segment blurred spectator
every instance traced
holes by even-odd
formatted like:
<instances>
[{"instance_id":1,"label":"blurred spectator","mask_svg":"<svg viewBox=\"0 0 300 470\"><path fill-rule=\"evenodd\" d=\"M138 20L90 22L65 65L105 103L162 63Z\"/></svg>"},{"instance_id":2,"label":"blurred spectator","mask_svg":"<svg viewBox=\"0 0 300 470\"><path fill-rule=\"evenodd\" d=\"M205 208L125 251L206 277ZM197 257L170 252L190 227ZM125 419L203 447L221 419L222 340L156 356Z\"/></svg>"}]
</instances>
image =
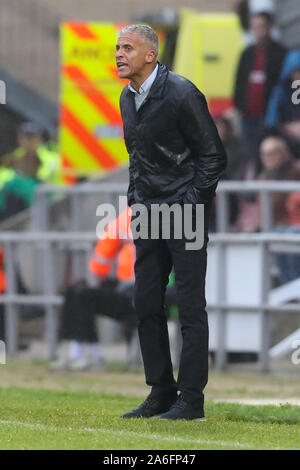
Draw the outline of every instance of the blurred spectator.
<instances>
[{"instance_id":1,"label":"blurred spectator","mask_svg":"<svg viewBox=\"0 0 300 470\"><path fill-rule=\"evenodd\" d=\"M285 226L278 227L275 231L279 233L294 234L300 234L300 192L292 192L287 198L286 205L287 217L287 221L289 225ZM295 279L300 278L300 254L294 253L291 254L284 253L276 255L277 264L279 269L279 275L280 279L283 284L294 280Z\"/></svg>"},{"instance_id":2,"label":"blurred spectator","mask_svg":"<svg viewBox=\"0 0 300 470\"><path fill-rule=\"evenodd\" d=\"M263 163L264 169L259 178L263 180L295 180L300 182L300 162L293 158L285 141L279 137L268 137L261 143L261 158ZM278 233L300 233L300 207L299 202L300 192L294 193L273 193L272 198L273 217L274 225L274 231ZM279 276L282 283L288 282L300 277L300 255L283 253L276 255L276 259L279 270Z\"/></svg>"},{"instance_id":3,"label":"blurred spectator","mask_svg":"<svg viewBox=\"0 0 300 470\"><path fill-rule=\"evenodd\" d=\"M253 170L251 167L251 159L241 139L234 134L233 126L230 119L224 115L216 115L214 119L219 135L224 145L228 158L227 163L227 167L222 177L223 180L236 180L238 181L254 177ZM231 193L229 196L229 208L230 214L229 218L230 224L235 224L239 212L239 208L242 198L235 194Z\"/></svg>"},{"instance_id":4,"label":"blurred spectator","mask_svg":"<svg viewBox=\"0 0 300 470\"><path fill-rule=\"evenodd\" d=\"M58 153L58 147L57 136L56 136L48 130L46 129L44 129L42 137L43 137L43 144L48 150L53 152Z\"/></svg>"},{"instance_id":5,"label":"blurred spectator","mask_svg":"<svg viewBox=\"0 0 300 470\"><path fill-rule=\"evenodd\" d=\"M262 142L260 148L260 155L263 166L263 170L259 176L259 180L281 180L285 181L290 180L295 180L300 182L300 162L293 157L284 139L280 137L267 137ZM272 197L273 216L274 226L288 225L288 214L286 206L288 195L287 193L274 193Z\"/></svg>"},{"instance_id":6,"label":"blurred spectator","mask_svg":"<svg viewBox=\"0 0 300 470\"><path fill-rule=\"evenodd\" d=\"M300 157L300 106L294 102L293 97L296 89L291 86L295 80L300 80L300 50L292 50L286 56L282 68L278 85L274 88L268 105L265 123L266 126L277 126L289 141L297 157Z\"/></svg>"},{"instance_id":7,"label":"blurred spectator","mask_svg":"<svg viewBox=\"0 0 300 470\"><path fill-rule=\"evenodd\" d=\"M32 204L36 187L40 182L56 183L60 183L60 166L58 154L45 146L42 137L43 131L36 123L26 122L20 126L18 133L18 139L19 147L11 153L2 157L0 171L0 220L3 220L27 208Z\"/></svg>"},{"instance_id":8,"label":"blurred spectator","mask_svg":"<svg viewBox=\"0 0 300 470\"><path fill-rule=\"evenodd\" d=\"M250 45L243 51L238 65L235 83L234 94L234 103L242 118L242 128L243 134L247 148L256 164L257 172L259 168L258 150L260 139L263 131L265 114L268 101L273 88L277 83L283 60L286 52L285 48L271 37L271 30L273 26L273 18L271 14L267 12L260 12L252 15L250 21L250 28L255 40L255 44Z\"/></svg>"},{"instance_id":9,"label":"blurred spectator","mask_svg":"<svg viewBox=\"0 0 300 470\"><path fill-rule=\"evenodd\" d=\"M32 204L36 187L39 182L34 178L24 176L18 172L15 172L13 178L6 182L2 189L0 191L0 221L12 216L23 210L27 208Z\"/></svg>"},{"instance_id":10,"label":"blurred spectator","mask_svg":"<svg viewBox=\"0 0 300 470\"><path fill-rule=\"evenodd\" d=\"M2 164L6 166L14 169L19 172L24 176L35 178L42 182L53 183L60 183L60 164L59 155L55 152L49 149L43 142L43 129L38 125L32 122L25 122L20 127L18 133L18 139L19 147L12 153L2 158Z\"/></svg>"},{"instance_id":11,"label":"blurred spectator","mask_svg":"<svg viewBox=\"0 0 300 470\"><path fill-rule=\"evenodd\" d=\"M100 281L97 287L90 287L84 282L78 282L68 287L65 292L60 331L60 341L68 341L69 345L67 357L63 357L51 362L49 366L50 370L70 370L74 371L87 370L96 370L100 371L106 369L106 362L101 349L101 344L96 323L96 317L107 317L121 322L122 330L127 342L129 342L136 325L136 318L131 298L132 294L133 285L124 285L115 279L109 278Z\"/></svg>"},{"instance_id":12,"label":"blurred spectator","mask_svg":"<svg viewBox=\"0 0 300 470\"><path fill-rule=\"evenodd\" d=\"M219 135L224 145L225 149L227 153L228 159L227 167L223 175L225 179L232 180L242 180L246 178L247 174L247 169L250 162L250 156L246 149L244 144L239 137L234 134L233 127L229 118L224 115L216 115L214 119Z\"/></svg>"},{"instance_id":13,"label":"blurred spectator","mask_svg":"<svg viewBox=\"0 0 300 470\"><path fill-rule=\"evenodd\" d=\"M0 190L2 189L7 182L14 178L15 174L15 172L13 169L0 165Z\"/></svg>"},{"instance_id":14,"label":"blurred spectator","mask_svg":"<svg viewBox=\"0 0 300 470\"><path fill-rule=\"evenodd\" d=\"M250 32L250 17L254 14L264 11L274 15L275 11L276 11L275 0L236 0L234 5L234 9L237 14L239 18L241 27L243 31L244 39L245 43L248 44L253 43L254 39L252 34ZM272 37L275 39L280 37L280 32L278 28L274 25L271 32Z\"/></svg>"},{"instance_id":15,"label":"blurred spectator","mask_svg":"<svg viewBox=\"0 0 300 470\"><path fill-rule=\"evenodd\" d=\"M263 169L258 178L260 180L293 180L300 181L300 163L293 157L286 141L280 135L275 136L267 136L262 140L260 148L260 156ZM241 208L237 222L237 230L244 232L253 232L261 229L262 221L261 208L259 198L253 202L247 201L242 202ZM286 208L288 193L273 193L271 199L271 203L273 218L273 222L274 228L289 225L289 217Z\"/></svg>"},{"instance_id":16,"label":"blurred spectator","mask_svg":"<svg viewBox=\"0 0 300 470\"><path fill-rule=\"evenodd\" d=\"M300 192L293 192L288 196L286 204L288 222L290 225L299 226L300 228Z\"/></svg>"}]
</instances>

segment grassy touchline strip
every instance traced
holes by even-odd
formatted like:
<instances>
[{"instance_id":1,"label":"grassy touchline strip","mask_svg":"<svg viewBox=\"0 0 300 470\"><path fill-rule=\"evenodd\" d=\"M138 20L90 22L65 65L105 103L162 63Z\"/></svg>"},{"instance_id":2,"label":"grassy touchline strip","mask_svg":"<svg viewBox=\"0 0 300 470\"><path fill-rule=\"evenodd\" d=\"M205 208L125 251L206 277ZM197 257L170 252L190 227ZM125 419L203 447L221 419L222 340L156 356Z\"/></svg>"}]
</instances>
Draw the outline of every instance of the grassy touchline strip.
<instances>
[{"instance_id":1,"label":"grassy touchline strip","mask_svg":"<svg viewBox=\"0 0 300 470\"><path fill-rule=\"evenodd\" d=\"M123 395L84 391L69 391L14 387L0 387L0 399L2 396L2 403L7 402L8 396L10 401L19 403L20 398L25 406L25 400L31 401L38 398L39 402L38 409L48 408L48 405L53 404L53 399L65 404L66 401L72 404L72 400L79 400L80 404L93 404L94 400L99 405L99 400L103 402L106 410L121 412L116 410L115 405L119 408L121 402L124 402L124 409L128 406L133 406L137 405L141 402L141 398L132 396L124 397ZM207 417L217 417L233 422L245 422L279 424L289 425L296 424L300 424L300 406L285 404L279 406L275 405L245 405L237 403L217 402L207 401L205 407Z\"/></svg>"},{"instance_id":2,"label":"grassy touchline strip","mask_svg":"<svg viewBox=\"0 0 300 470\"><path fill-rule=\"evenodd\" d=\"M187 438L177 437L171 437L160 435L161 434L142 433L126 430L117 430L106 428L85 428L59 427L49 426L37 423L26 423L18 421L4 420L0 420L0 424L6 425L21 426L31 429L38 429L52 431L66 431L85 432L98 433L96 432L114 434L120 436L129 436L141 438L158 439L166 441L177 442L186 442L191 444L214 445L229 447L236 447L248 449L254 448L252 444L244 444L237 442L229 442L214 440L191 439Z\"/></svg>"},{"instance_id":3,"label":"grassy touchline strip","mask_svg":"<svg viewBox=\"0 0 300 470\"><path fill-rule=\"evenodd\" d=\"M238 450L261 448L274 449L297 448L300 441L300 407L291 405L273 406L259 406L207 401L205 406L207 419L204 423L190 421L170 422L160 422L159 418L131 420L119 419L123 411L137 406L142 401L139 397L94 392L89 390L81 391L34 389L14 387L0 387L0 448L18 449L25 448L108 449L112 448L121 449L141 448L160 449L172 448L176 449L229 448Z\"/></svg>"}]
</instances>

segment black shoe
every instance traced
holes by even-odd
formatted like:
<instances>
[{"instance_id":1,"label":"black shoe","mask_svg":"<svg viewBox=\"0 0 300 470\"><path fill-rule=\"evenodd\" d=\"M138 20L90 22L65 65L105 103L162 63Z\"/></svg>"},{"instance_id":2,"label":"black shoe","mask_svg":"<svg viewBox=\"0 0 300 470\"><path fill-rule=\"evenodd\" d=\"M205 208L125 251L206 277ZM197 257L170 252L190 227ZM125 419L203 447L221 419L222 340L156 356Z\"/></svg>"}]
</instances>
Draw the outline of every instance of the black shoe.
<instances>
[{"instance_id":1,"label":"black shoe","mask_svg":"<svg viewBox=\"0 0 300 470\"><path fill-rule=\"evenodd\" d=\"M197 406L192 404L185 401L181 394L178 399L170 409L170 410L160 416L161 419L166 419L175 420L179 419L192 420L196 420L205 421L205 416L203 406Z\"/></svg>"},{"instance_id":2,"label":"black shoe","mask_svg":"<svg viewBox=\"0 0 300 470\"><path fill-rule=\"evenodd\" d=\"M170 395L162 396L154 398L149 395L143 403L136 409L130 411L126 413L121 416L123 418L148 418L164 413L177 401L178 397L177 393Z\"/></svg>"}]
</instances>

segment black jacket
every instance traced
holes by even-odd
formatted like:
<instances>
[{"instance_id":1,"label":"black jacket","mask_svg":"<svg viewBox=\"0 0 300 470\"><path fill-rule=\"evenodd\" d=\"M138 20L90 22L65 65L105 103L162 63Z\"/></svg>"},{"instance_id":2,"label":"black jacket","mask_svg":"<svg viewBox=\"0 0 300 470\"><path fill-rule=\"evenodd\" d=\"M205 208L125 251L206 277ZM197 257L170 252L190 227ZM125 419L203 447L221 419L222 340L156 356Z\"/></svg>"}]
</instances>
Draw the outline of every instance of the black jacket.
<instances>
[{"instance_id":1,"label":"black jacket","mask_svg":"<svg viewBox=\"0 0 300 470\"><path fill-rule=\"evenodd\" d=\"M251 70L252 71L254 63L254 59L255 45L250 45L242 53L239 62L236 75L234 91L234 103L236 108L243 114L247 114L247 103L248 81ZM286 53L286 49L276 41L270 40L266 50L266 72L265 95L265 101L267 104L273 88L279 80L280 73L283 60Z\"/></svg>"},{"instance_id":2,"label":"black jacket","mask_svg":"<svg viewBox=\"0 0 300 470\"><path fill-rule=\"evenodd\" d=\"M171 203L180 202L201 203L209 200L214 196L217 183L226 166L226 153L220 139L214 123L209 113L204 95L188 80L168 70L166 66L160 63L158 73L146 99L136 113L134 93L129 90L127 85L123 90L120 99L120 107L123 120L125 141L130 160L129 167L130 181L128 191L128 205L136 202L148 205L152 203Z\"/></svg>"}]
</instances>

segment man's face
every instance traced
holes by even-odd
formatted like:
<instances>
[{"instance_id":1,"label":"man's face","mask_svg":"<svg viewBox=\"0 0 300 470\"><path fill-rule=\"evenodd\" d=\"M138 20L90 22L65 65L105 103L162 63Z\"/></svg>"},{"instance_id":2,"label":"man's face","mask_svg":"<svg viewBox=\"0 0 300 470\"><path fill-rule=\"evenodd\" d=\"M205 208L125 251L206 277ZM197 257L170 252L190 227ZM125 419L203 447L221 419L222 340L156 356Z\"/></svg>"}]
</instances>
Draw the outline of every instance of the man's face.
<instances>
[{"instance_id":1,"label":"man's face","mask_svg":"<svg viewBox=\"0 0 300 470\"><path fill-rule=\"evenodd\" d=\"M259 16L255 16L251 18L250 28L253 35L258 43L262 43L263 42L270 37L271 29L271 25L267 22L265 18Z\"/></svg>"},{"instance_id":2,"label":"man's face","mask_svg":"<svg viewBox=\"0 0 300 470\"><path fill-rule=\"evenodd\" d=\"M260 149L260 154L263 165L266 170L272 170L280 166L283 161L288 157L288 152L283 143L280 139L272 138L268 138L262 142Z\"/></svg>"},{"instance_id":3,"label":"man's face","mask_svg":"<svg viewBox=\"0 0 300 470\"><path fill-rule=\"evenodd\" d=\"M138 33L124 33L119 38L116 47L116 61L118 70L118 74L120 78L134 79L142 76L145 71L145 67L149 64L155 61L155 52L149 43L145 42Z\"/></svg>"}]
</instances>

